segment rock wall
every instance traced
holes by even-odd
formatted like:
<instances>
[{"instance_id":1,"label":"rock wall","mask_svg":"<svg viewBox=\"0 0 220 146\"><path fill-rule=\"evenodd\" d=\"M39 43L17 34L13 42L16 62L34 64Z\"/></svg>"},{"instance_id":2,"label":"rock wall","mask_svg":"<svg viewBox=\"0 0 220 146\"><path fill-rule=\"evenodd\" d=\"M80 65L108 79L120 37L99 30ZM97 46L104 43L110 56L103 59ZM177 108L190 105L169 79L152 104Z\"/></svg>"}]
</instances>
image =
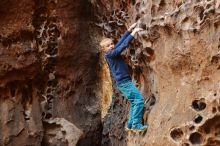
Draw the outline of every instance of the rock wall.
<instances>
[{"instance_id":1,"label":"rock wall","mask_svg":"<svg viewBox=\"0 0 220 146\"><path fill-rule=\"evenodd\" d=\"M71 145L100 145L101 133L101 114L99 100L96 95L97 80L99 67L98 61L99 57L97 53L95 42L92 38L94 33L92 31L96 32L89 23L93 20L91 5L88 1L74 1L66 0L62 1L52 0L2 0L0 3L0 98L0 145L5 146L22 146L26 145L33 146L45 146L60 145L64 146Z\"/></svg>"},{"instance_id":2,"label":"rock wall","mask_svg":"<svg viewBox=\"0 0 220 146\"><path fill-rule=\"evenodd\" d=\"M95 1L100 12L106 12L101 17L99 14L99 23L96 25L103 30L103 35L118 39L126 29L126 27L136 21L139 21L139 26L145 29L136 36L136 39L124 53L125 59L130 66L133 80L144 95L146 100L145 110L143 118L143 122L148 124L148 129L146 133L138 134L124 131L127 119L128 109L129 105L126 100L116 88L114 92L113 103L109 108L109 112L105 118L103 128L103 136L102 145L139 146L170 146L175 145L188 146L192 145L211 146L216 146L220 145L219 136L220 132L219 126L220 86L220 2L216 0L189 0L185 1L179 0L158 0L112 1L99 0Z\"/></svg>"},{"instance_id":3,"label":"rock wall","mask_svg":"<svg viewBox=\"0 0 220 146\"><path fill-rule=\"evenodd\" d=\"M193 145L210 146L220 146L220 124L220 14L220 2L216 0L130 0L126 1L106 0L31 0L0 0L0 115L0 145L7 146L22 146L26 145L43 146L59 145L64 146L70 145L85 146L111 145L116 146L170 146L174 145L189 146ZM129 66L133 80L145 97L145 107L143 122L149 126L147 132L141 134L124 131L127 119L129 103L115 87L111 80L107 67L98 51L98 43L102 36L112 37L117 40L131 23L136 22L145 30L139 33L128 49L122 53Z\"/></svg>"}]
</instances>

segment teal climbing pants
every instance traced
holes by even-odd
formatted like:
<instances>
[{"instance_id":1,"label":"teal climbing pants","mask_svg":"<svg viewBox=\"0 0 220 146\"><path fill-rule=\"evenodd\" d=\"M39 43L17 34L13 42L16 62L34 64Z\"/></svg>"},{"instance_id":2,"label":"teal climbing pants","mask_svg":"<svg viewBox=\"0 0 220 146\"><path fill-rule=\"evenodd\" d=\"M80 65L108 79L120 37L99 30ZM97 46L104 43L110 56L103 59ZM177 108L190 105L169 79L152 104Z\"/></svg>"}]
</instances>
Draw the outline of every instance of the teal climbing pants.
<instances>
[{"instance_id":1,"label":"teal climbing pants","mask_svg":"<svg viewBox=\"0 0 220 146\"><path fill-rule=\"evenodd\" d=\"M130 103L130 109L129 114L128 125L133 125L140 124L142 120L143 109L144 105L144 98L140 92L137 88L132 82L131 80L126 80L121 82L117 85L118 89L122 92L124 96L126 96Z\"/></svg>"}]
</instances>

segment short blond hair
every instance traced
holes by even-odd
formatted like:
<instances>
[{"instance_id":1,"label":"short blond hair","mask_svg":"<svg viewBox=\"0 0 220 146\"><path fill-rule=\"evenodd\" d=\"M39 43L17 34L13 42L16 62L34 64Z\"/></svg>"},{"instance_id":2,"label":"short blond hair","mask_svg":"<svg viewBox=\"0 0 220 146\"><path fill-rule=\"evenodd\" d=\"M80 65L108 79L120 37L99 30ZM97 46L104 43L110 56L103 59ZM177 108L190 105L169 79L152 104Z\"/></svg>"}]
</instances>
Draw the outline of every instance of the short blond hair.
<instances>
[{"instance_id":1,"label":"short blond hair","mask_svg":"<svg viewBox=\"0 0 220 146\"><path fill-rule=\"evenodd\" d=\"M110 38L103 38L100 42L101 49L105 47L106 47L107 42L112 41L114 40Z\"/></svg>"}]
</instances>

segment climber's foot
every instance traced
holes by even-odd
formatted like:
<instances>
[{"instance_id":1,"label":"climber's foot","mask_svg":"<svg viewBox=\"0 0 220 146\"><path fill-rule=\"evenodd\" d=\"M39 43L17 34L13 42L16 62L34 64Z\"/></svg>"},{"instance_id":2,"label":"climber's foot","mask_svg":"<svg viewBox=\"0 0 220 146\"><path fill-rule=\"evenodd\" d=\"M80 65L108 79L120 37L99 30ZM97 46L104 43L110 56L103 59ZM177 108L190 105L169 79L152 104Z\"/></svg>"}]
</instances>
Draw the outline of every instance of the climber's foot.
<instances>
[{"instance_id":1,"label":"climber's foot","mask_svg":"<svg viewBox=\"0 0 220 146\"><path fill-rule=\"evenodd\" d=\"M125 131L132 131L132 129L127 127L126 126Z\"/></svg>"},{"instance_id":2,"label":"climber's foot","mask_svg":"<svg viewBox=\"0 0 220 146\"><path fill-rule=\"evenodd\" d=\"M137 124L136 125L132 125L132 128L130 130L134 132L145 132L147 129L147 125Z\"/></svg>"},{"instance_id":3,"label":"climber's foot","mask_svg":"<svg viewBox=\"0 0 220 146\"><path fill-rule=\"evenodd\" d=\"M125 131L131 131L132 129L132 124L128 122L127 127L126 126Z\"/></svg>"}]
</instances>

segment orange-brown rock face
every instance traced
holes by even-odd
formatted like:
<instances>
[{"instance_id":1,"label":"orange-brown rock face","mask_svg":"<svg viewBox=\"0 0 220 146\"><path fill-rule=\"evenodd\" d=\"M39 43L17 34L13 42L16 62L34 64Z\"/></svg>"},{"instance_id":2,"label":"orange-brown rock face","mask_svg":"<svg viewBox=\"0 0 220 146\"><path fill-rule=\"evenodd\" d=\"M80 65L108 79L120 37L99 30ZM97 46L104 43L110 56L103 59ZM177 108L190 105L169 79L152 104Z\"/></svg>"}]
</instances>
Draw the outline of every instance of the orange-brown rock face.
<instances>
[{"instance_id":1,"label":"orange-brown rock face","mask_svg":"<svg viewBox=\"0 0 220 146\"><path fill-rule=\"evenodd\" d=\"M63 0L65 1L49 0L32 1L24 0L18 1L6 0L0 1L0 101L0 145L9 146L18 146L31 145L38 146L42 145L46 146L59 145L65 146L82 145L100 145L101 137L101 114L98 99L96 95L96 86L98 66L98 56L92 35L92 31L96 31L89 25L93 18L91 11L91 3L84 1L77 1Z\"/></svg>"},{"instance_id":2,"label":"orange-brown rock face","mask_svg":"<svg viewBox=\"0 0 220 146\"><path fill-rule=\"evenodd\" d=\"M220 146L220 139L220 27L220 0L130 0L126 1L106 0L28 0L0 0L0 145L7 146L22 146L26 145L43 146L52 146L56 145L65 146L111 146L173 146L177 145L184 146ZM145 109L142 121L149 126L146 133L134 133L124 131L127 119L129 104L125 97L112 84L108 70L101 57L100 62L97 43L103 35L117 39L126 31L126 27L138 20L138 25L145 30L140 32L127 50L122 53L129 66L133 80L145 97Z\"/></svg>"},{"instance_id":3,"label":"orange-brown rock face","mask_svg":"<svg viewBox=\"0 0 220 146\"><path fill-rule=\"evenodd\" d=\"M128 104L116 89L112 104L107 118L107 115L103 129L103 145L156 146L170 146L175 145L188 146L193 145L216 146L220 145L219 135L220 133L219 125L220 105L220 2L216 0L191 0L183 1L179 0L170 1L159 0L113 1L108 1L100 0L99 2L101 11L107 12L100 20L99 27L103 29L103 34L118 39L128 25L137 20L140 27L144 28L144 32L140 32L128 50L123 53L132 70L132 76L137 85L146 98L146 109L144 115L144 123L147 123L149 127L146 133L138 134L123 131L127 120L126 120Z\"/></svg>"}]
</instances>

